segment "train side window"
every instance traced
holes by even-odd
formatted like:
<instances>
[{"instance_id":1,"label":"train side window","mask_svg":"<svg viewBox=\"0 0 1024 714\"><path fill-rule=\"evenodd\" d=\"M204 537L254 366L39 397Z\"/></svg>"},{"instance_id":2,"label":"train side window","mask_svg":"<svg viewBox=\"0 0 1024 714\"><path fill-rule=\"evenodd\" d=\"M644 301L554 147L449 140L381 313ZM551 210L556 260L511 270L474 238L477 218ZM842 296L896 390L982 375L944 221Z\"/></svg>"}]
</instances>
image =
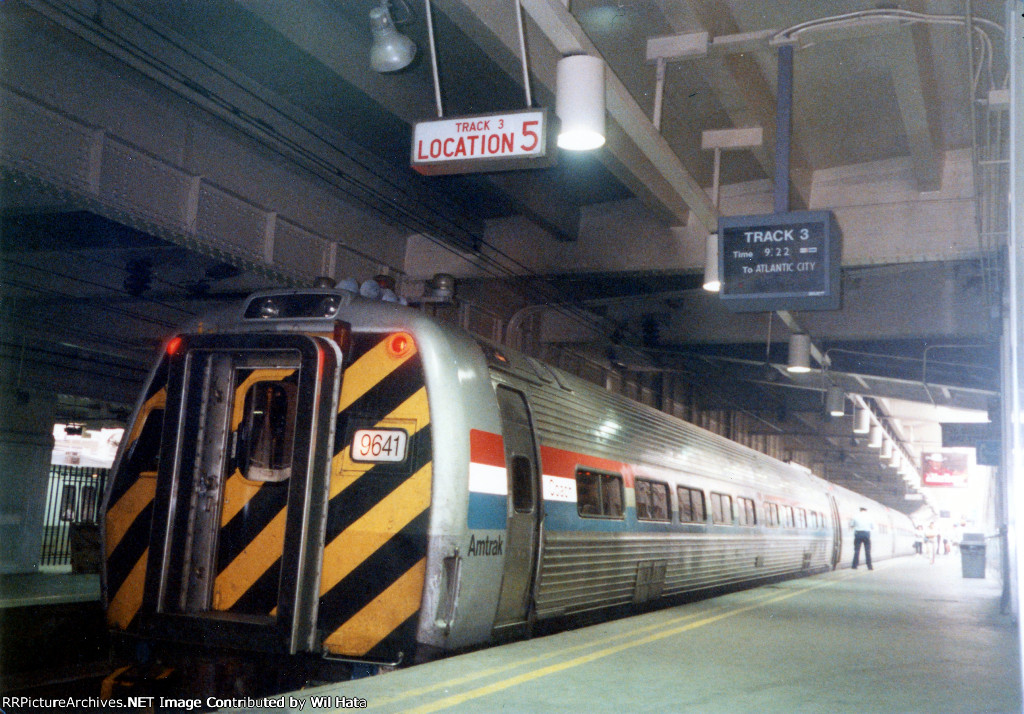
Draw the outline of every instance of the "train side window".
<instances>
[{"instance_id":1,"label":"train side window","mask_svg":"<svg viewBox=\"0 0 1024 714\"><path fill-rule=\"evenodd\" d=\"M706 519L706 508L704 494L702 490L681 486L676 489L679 502L679 519L681 523L703 523Z\"/></svg>"},{"instance_id":2,"label":"train side window","mask_svg":"<svg viewBox=\"0 0 1024 714\"><path fill-rule=\"evenodd\" d=\"M807 514L806 510L803 508L797 508L796 511L797 521L796 523L797 527L806 529L808 527Z\"/></svg>"},{"instance_id":3,"label":"train side window","mask_svg":"<svg viewBox=\"0 0 1024 714\"><path fill-rule=\"evenodd\" d=\"M790 528L794 527L794 511L792 506L783 506L781 510L782 512L782 525L785 527Z\"/></svg>"},{"instance_id":4,"label":"train side window","mask_svg":"<svg viewBox=\"0 0 1024 714\"><path fill-rule=\"evenodd\" d=\"M668 488L666 484L642 479L636 479L635 487L637 518L643 520L669 521Z\"/></svg>"},{"instance_id":5,"label":"train side window","mask_svg":"<svg viewBox=\"0 0 1024 714\"><path fill-rule=\"evenodd\" d=\"M637 479L635 482L635 494L637 518L640 520L650 520L650 497L651 483L645 480Z\"/></svg>"},{"instance_id":6,"label":"train side window","mask_svg":"<svg viewBox=\"0 0 1024 714\"><path fill-rule=\"evenodd\" d=\"M764 506L765 517L766 525L773 527L779 526L779 509L778 505L774 503L766 502Z\"/></svg>"},{"instance_id":7,"label":"train side window","mask_svg":"<svg viewBox=\"0 0 1024 714\"><path fill-rule=\"evenodd\" d=\"M287 480L291 474L296 418L297 388L295 383L276 381L262 381L252 384L244 398L244 427L240 439L238 464L243 476L249 480L265 482L281 482Z\"/></svg>"},{"instance_id":8,"label":"train side window","mask_svg":"<svg viewBox=\"0 0 1024 714\"><path fill-rule=\"evenodd\" d=\"M577 507L579 515L586 517L598 517L621 518L623 514L623 483L621 475L596 472L582 469L578 469L576 474L577 496Z\"/></svg>"},{"instance_id":9,"label":"train side window","mask_svg":"<svg viewBox=\"0 0 1024 714\"><path fill-rule=\"evenodd\" d=\"M602 499L605 516L619 518L623 516L624 509L623 486L622 476L602 473L601 478Z\"/></svg>"},{"instance_id":10,"label":"train side window","mask_svg":"<svg viewBox=\"0 0 1024 714\"><path fill-rule=\"evenodd\" d=\"M752 526L757 524L755 503L752 499L743 497L738 497L738 502L737 506L739 521L739 525Z\"/></svg>"},{"instance_id":11,"label":"train side window","mask_svg":"<svg viewBox=\"0 0 1024 714\"><path fill-rule=\"evenodd\" d=\"M731 524L733 520L732 497L728 495L719 493L711 492L712 519L714 523Z\"/></svg>"}]
</instances>

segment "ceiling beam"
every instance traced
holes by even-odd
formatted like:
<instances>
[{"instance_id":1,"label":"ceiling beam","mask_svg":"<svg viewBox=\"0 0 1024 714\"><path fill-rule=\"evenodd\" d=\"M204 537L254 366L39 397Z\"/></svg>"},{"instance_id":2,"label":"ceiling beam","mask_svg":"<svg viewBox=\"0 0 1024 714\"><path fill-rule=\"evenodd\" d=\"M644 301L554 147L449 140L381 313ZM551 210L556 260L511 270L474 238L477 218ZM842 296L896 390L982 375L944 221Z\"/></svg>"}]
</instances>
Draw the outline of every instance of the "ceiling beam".
<instances>
[{"instance_id":1,"label":"ceiling beam","mask_svg":"<svg viewBox=\"0 0 1024 714\"><path fill-rule=\"evenodd\" d=\"M685 203L698 221L709 230L713 230L717 224L718 213L704 189L688 171L636 101L614 73L606 73L606 107L610 118L618 124L652 166L656 175L668 183ZM602 56L568 9L560 0L521 0L522 6L562 56L582 52L596 56ZM680 224L686 222L689 217L682 215L677 217ZM634 170L641 168L634 165L629 167Z\"/></svg>"},{"instance_id":2,"label":"ceiling beam","mask_svg":"<svg viewBox=\"0 0 1024 714\"><path fill-rule=\"evenodd\" d=\"M561 190L555 181L541 173L534 172L510 171L501 173L495 173L486 177L489 181L509 196L518 211L561 241L574 241L578 238L581 214L581 209L570 201L552 201L550 197L558 195Z\"/></svg>"},{"instance_id":3,"label":"ceiling beam","mask_svg":"<svg viewBox=\"0 0 1024 714\"><path fill-rule=\"evenodd\" d=\"M764 142L751 151L769 179L775 177L776 114L776 95L755 58L752 46L759 45L764 49L768 49L767 36L742 32L732 15L722 4L708 0L688 0L688 5L700 24L711 36L709 59L703 61L706 79L736 127L761 126L764 132ZM795 132L790 153L790 187L791 199L796 199L797 207L806 207L810 203L812 172L806 152L795 142ZM734 37L735 42L726 41L728 37Z\"/></svg>"},{"instance_id":4,"label":"ceiling beam","mask_svg":"<svg viewBox=\"0 0 1024 714\"><path fill-rule=\"evenodd\" d=\"M123 84L106 88L124 98L126 111L130 111L130 99L138 95L140 102L147 77L195 107L194 122L199 126L213 117L272 151L252 172L285 158L290 168L299 167L323 182L324 189L344 196L346 206L388 223L401 223L406 230L431 233L463 250L476 250L483 234L483 221L468 215L449 197L416 176L396 174L394 166L379 159L335 130L330 124L311 115L279 93L256 82L235 65L229 64L145 13L108 3L99 14L78 12L73 3L25 0L25 6L135 71L118 75ZM127 126L107 126L103 132L95 132L96 127L80 122L95 134L93 151L99 159L89 168L97 177L104 176L105 146L113 141L127 153L123 166L131 166L140 176L120 177L123 184L138 188L152 173L169 182L168 174L183 182L199 178L162 157L153 157L138 148ZM56 109L64 120L92 111L91 102L101 101L91 96L62 96ZM34 96L25 98L16 106L5 96L5 110L11 115L39 103ZM170 197L158 196L151 201L177 217L186 208L171 204ZM130 138L120 136L114 129L129 131ZM47 96L47 87L38 87L39 96ZM63 130L72 135L73 123ZM39 120L36 114L25 122ZM254 198L254 205L266 206Z\"/></svg>"},{"instance_id":5,"label":"ceiling beam","mask_svg":"<svg viewBox=\"0 0 1024 714\"><path fill-rule=\"evenodd\" d=\"M921 26L902 27L893 33L886 45L896 54L891 66L892 77L898 105L911 156L915 180L919 191L936 191L941 188L942 170L942 153L938 147L937 126L929 107L939 106L928 98L933 91L934 80L927 40L927 29Z\"/></svg>"},{"instance_id":6,"label":"ceiling beam","mask_svg":"<svg viewBox=\"0 0 1024 714\"><path fill-rule=\"evenodd\" d=\"M606 166L647 206L676 226L688 223L691 216L710 231L717 225L717 211L704 189L687 169L615 73L607 72L606 77L605 101L609 120L606 144L601 153ZM556 93L555 69L559 56L584 53L600 57L600 53L571 13L560 0L521 0L523 9L551 45L546 56L540 42L530 42L530 53L535 95L545 92L553 98ZM508 10L466 0L439 0L438 5L455 22L468 28L467 34L478 37L472 30L486 29L499 42L482 44L500 65L519 56L518 39L514 18ZM494 52L502 53L503 58L494 57Z\"/></svg>"}]
</instances>

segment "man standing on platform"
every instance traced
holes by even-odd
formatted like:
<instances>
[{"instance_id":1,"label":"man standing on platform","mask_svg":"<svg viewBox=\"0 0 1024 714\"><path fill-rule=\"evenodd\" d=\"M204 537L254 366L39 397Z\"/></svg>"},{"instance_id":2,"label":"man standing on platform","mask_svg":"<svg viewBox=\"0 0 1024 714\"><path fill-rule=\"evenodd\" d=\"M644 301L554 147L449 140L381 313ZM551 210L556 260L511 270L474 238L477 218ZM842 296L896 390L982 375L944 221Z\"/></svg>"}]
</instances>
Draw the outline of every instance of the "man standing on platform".
<instances>
[{"instance_id":1,"label":"man standing on platform","mask_svg":"<svg viewBox=\"0 0 1024 714\"><path fill-rule=\"evenodd\" d=\"M873 523L869 516L865 507L861 507L859 512L852 520L852 525L854 532L854 554L852 564L852 569L857 569L859 562L860 550L863 545L865 556L865 561L868 569L873 570L871 558L871 533L873 529Z\"/></svg>"}]
</instances>

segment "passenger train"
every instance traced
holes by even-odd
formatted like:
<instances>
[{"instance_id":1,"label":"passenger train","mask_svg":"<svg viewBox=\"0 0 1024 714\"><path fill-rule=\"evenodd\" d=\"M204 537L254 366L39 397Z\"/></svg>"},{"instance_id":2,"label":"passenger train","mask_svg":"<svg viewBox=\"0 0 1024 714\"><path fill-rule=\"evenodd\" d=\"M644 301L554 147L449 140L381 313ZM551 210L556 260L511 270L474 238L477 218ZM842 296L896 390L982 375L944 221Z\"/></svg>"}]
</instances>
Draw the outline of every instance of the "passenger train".
<instances>
[{"instance_id":1,"label":"passenger train","mask_svg":"<svg viewBox=\"0 0 1024 714\"><path fill-rule=\"evenodd\" d=\"M913 553L913 529L909 518L811 474L505 348L436 321L417 310L335 288L265 291L191 324L167 343L140 399L117 458L104 504L104 597L110 629L138 650L188 666L202 660L218 671L231 661L250 674L261 661L273 671L323 669L322 680L354 666L408 663L528 633L539 622L666 602L677 596L820 572L850 561L853 540L848 521L863 505L875 520L874 560Z\"/></svg>"}]
</instances>

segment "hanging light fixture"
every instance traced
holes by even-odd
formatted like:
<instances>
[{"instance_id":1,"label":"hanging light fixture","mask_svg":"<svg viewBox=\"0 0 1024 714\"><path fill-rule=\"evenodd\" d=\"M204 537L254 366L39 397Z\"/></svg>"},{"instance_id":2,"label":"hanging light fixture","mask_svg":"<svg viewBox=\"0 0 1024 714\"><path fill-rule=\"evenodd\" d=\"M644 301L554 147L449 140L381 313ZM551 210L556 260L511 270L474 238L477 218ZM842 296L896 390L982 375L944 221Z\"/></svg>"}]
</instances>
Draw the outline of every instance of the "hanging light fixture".
<instances>
[{"instance_id":1,"label":"hanging light fixture","mask_svg":"<svg viewBox=\"0 0 1024 714\"><path fill-rule=\"evenodd\" d=\"M853 431L856 434L867 434L870 430L870 410L865 406L861 406L857 405L855 413L855 419Z\"/></svg>"},{"instance_id":2,"label":"hanging light fixture","mask_svg":"<svg viewBox=\"0 0 1024 714\"><path fill-rule=\"evenodd\" d=\"M581 151L597 149L605 143L605 87L603 59L587 55L571 55L558 61L556 77L556 113L562 125L557 140L558 147L566 150Z\"/></svg>"},{"instance_id":3,"label":"hanging light fixture","mask_svg":"<svg viewBox=\"0 0 1024 714\"><path fill-rule=\"evenodd\" d=\"M911 461L907 460L902 463L901 470L904 480L910 483L915 483L919 482L919 476L915 467Z\"/></svg>"},{"instance_id":4,"label":"hanging light fixture","mask_svg":"<svg viewBox=\"0 0 1024 714\"><path fill-rule=\"evenodd\" d=\"M889 466L899 470L902 465L902 461L903 457L899 449L894 448L893 453L891 457L889 462Z\"/></svg>"},{"instance_id":5,"label":"hanging light fixture","mask_svg":"<svg viewBox=\"0 0 1024 714\"><path fill-rule=\"evenodd\" d=\"M709 292L719 292L721 289L721 285L719 273L719 264L718 255L719 243L717 234L708 234L706 241L705 264L703 289Z\"/></svg>"},{"instance_id":6,"label":"hanging light fixture","mask_svg":"<svg viewBox=\"0 0 1024 714\"><path fill-rule=\"evenodd\" d=\"M842 417L845 413L845 394L840 386L834 385L830 385L826 393L826 409L830 416L835 417Z\"/></svg>"},{"instance_id":7,"label":"hanging light fixture","mask_svg":"<svg viewBox=\"0 0 1024 714\"><path fill-rule=\"evenodd\" d=\"M789 338L789 350L787 371L794 373L806 373L810 371L810 351L811 341L809 335L802 333L792 333Z\"/></svg>"},{"instance_id":8,"label":"hanging light fixture","mask_svg":"<svg viewBox=\"0 0 1024 714\"><path fill-rule=\"evenodd\" d=\"M883 441L883 432L881 426L878 424L872 424L870 428L870 432L868 444L869 448L881 448Z\"/></svg>"},{"instance_id":9,"label":"hanging light fixture","mask_svg":"<svg viewBox=\"0 0 1024 714\"><path fill-rule=\"evenodd\" d=\"M889 438L884 438L881 446L880 457L883 460L887 460L891 458L893 453L893 441Z\"/></svg>"},{"instance_id":10,"label":"hanging light fixture","mask_svg":"<svg viewBox=\"0 0 1024 714\"><path fill-rule=\"evenodd\" d=\"M397 30L388 7L388 0L382 0L379 5L371 9L369 14L373 41L370 52L370 65L376 71L382 73L396 72L408 66L414 59L417 48L414 42Z\"/></svg>"}]
</instances>

